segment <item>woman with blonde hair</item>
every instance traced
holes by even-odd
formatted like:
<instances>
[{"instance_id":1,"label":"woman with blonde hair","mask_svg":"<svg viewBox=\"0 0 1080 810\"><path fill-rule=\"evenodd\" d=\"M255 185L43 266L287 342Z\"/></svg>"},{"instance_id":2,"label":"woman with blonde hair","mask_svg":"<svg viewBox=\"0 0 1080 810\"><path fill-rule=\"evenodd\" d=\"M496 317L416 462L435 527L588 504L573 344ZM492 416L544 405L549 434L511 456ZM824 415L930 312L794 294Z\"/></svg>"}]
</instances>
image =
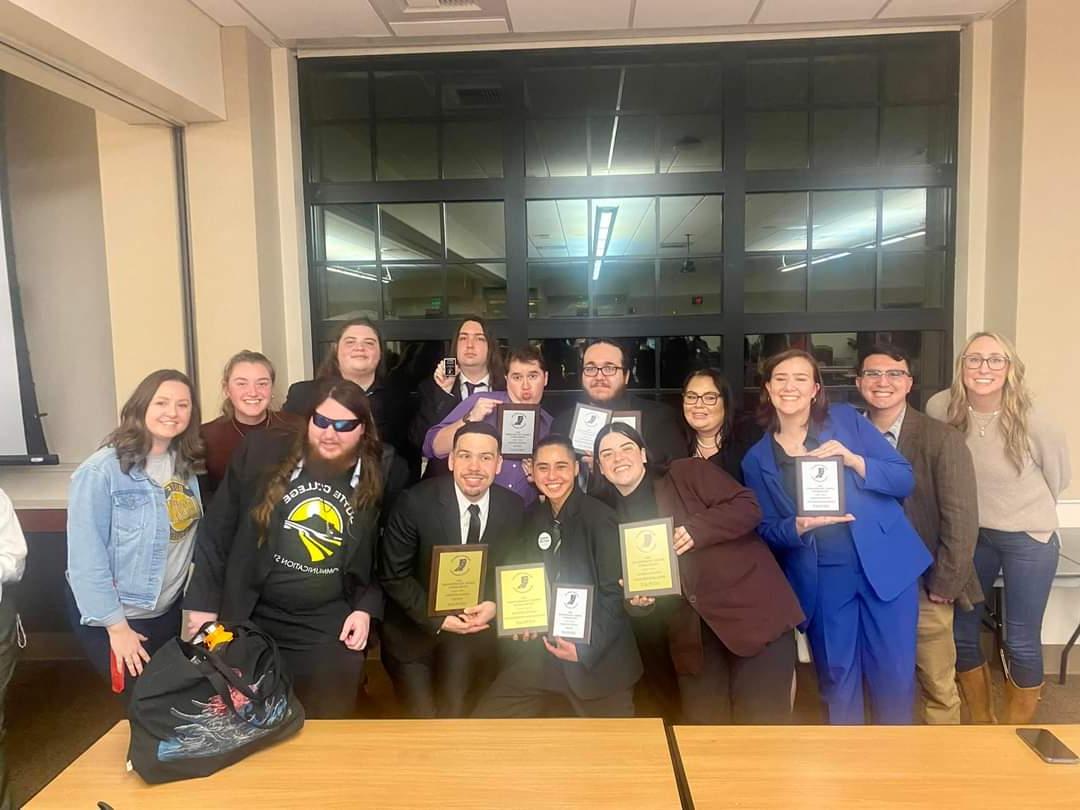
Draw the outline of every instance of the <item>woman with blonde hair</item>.
<instances>
[{"instance_id":1,"label":"woman with blonde hair","mask_svg":"<svg viewBox=\"0 0 1080 810\"><path fill-rule=\"evenodd\" d=\"M978 490L979 536L973 561L984 593L989 593L999 572L1003 573L1007 607L1005 646L1008 660L1003 722L1013 724L1030 722L1035 713L1044 679L1041 640L1042 621L1056 569L1060 547L1055 500L1069 483L1070 469L1065 433L1033 404L1024 381L1024 366L1010 340L993 332L978 332L971 336L956 361L955 376L950 389L934 395L927 404L927 413L964 431L974 462ZM980 604L971 612L957 614L954 621L958 679L973 722L997 722L991 699L990 672L978 642L984 606Z\"/></svg>"}]
</instances>

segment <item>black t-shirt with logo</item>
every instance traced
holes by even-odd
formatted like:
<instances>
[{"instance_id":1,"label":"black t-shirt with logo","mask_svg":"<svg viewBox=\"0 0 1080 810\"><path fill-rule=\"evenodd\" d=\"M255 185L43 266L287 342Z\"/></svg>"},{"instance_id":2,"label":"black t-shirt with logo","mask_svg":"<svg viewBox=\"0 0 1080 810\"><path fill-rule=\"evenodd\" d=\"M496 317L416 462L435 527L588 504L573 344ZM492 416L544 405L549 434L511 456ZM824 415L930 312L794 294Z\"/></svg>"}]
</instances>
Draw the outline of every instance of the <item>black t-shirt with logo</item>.
<instances>
[{"instance_id":1,"label":"black t-shirt with logo","mask_svg":"<svg viewBox=\"0 0 1080 810\"><path fill-rule=\"evenodd\" d=\"M350 535L354 513L351 503L351 469L338 478L325 480L302 473L289 484L271 519L271 531L268 538L271 555L271 567L252 618L283 647L291 649L309 648L338 636L345 618L351 611L344 592L344 565L347 539Z\"/></svg>"}]
</instances>

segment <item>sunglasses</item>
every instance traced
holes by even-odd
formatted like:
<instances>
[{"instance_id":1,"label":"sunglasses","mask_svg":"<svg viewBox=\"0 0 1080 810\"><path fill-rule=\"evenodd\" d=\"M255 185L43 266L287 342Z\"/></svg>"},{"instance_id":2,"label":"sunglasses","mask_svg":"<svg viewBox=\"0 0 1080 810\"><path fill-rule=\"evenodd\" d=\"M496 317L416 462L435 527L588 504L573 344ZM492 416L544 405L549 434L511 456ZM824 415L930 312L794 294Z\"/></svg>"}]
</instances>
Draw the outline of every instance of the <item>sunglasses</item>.
<instances>
[{"instance_id":1,"label":"sunglasses","mask_svg":"<svg viewBox=\"0 0 1080 810\"><path fill-rule=\"evenodd\" d=\"M312 421L319 429L333 428L335 432L340 433L352 432L360 426L362 421L361 419L331 419L321 414L316 411L312 416Z\"/></svg>"}]
</instances>

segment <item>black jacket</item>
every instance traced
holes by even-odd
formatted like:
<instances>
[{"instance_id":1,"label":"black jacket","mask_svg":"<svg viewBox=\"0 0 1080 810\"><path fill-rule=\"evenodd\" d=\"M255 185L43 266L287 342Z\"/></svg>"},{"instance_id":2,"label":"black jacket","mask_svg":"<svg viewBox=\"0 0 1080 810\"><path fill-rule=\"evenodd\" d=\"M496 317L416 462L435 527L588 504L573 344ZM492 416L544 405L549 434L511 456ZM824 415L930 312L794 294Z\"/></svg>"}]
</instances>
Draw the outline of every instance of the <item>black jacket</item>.
<instances>
[{"instance_id":1,"label":"black jacket","mask_svg":"<svg viewBox=\"0 0 1080 810\"><path fill-rule=\"evenodd\" d=\"M184 609L215 612L223 619L234 622L247 620L254 608L272 564L269 543L258 544L259 535L251 513L263 493L266 477L287 457L295 433L288 430L268 429L249 434L235 452L225 476L197 531L193 560L193 571L184 599ZM344 565L346 597L355 610L364 610L377 619L383 615L382 596L374 573L375 551L381 510L368 509L356 515ZM391 505L405 483L407 471L391 446L384 446L383 459L384 509Z\"/></svg>"},{"instance_id":2,"label":"black jacket","mask_svg":"<svg viewBox=\"0 0 1080 810\"><path fill-rule=\"evenodd\" d=\"M552 533L554 519L548 502L537 502L528 512L517 553L508 563L544 562L551 582L595 586L590 644L577 644L579 661L575 663L554 659L563 668L568 684L578 697L586 700L606 697L632 687L641 676L643 669L628 615L625 611L623 589L618 583L622 574L618 524L614 511L598 500L575 489L558 515L562 540L557 558L552 544L547 551L541 550L538 539L542 532Z\"/></svg>"},{"instance_id":3,"label":"black jacket","mask_svg":"<svg viewBox=\"0 0 1080 810\"><path fill-rule=\"evenodd\" d=\"M378 576L387 601L382 640L397 661L410 662L426 657L433 649L443 618L428 616L428 591L432 550L434 546L460 544L460 518L453 477L441 476L419 483L402 494L387 522L378 555ZM519 536L524 507L519 496L500 486L492 485L490 492L489 512L481 542L489 545L485 598L494 601L494 565L500 562Z\"/></svg>"}]
</instances>

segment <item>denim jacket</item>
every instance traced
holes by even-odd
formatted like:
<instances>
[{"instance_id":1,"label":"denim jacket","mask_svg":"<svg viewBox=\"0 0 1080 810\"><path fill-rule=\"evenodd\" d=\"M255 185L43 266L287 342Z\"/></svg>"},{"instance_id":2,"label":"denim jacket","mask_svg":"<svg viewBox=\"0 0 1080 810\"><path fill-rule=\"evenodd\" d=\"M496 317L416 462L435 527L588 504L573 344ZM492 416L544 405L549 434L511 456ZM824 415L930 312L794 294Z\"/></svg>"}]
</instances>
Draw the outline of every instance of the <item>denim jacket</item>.
<instances>
[{"instance_id":1,"label":"denim jacket","mask_svg":"<svg viewBox=\"0 0 1080 810\"><path fill-rule=\"evenodd\" d=\"M149 478L142 467L133 467L127 475L121 471L115 448L105 447L98 450L78 467L72 477L68 507L67 541L68 555L67 578L73 592L83 625L108 626L124 620L123 604L152 610L161 592L170 538L170 527L163 488ZM198 482L194 475L186 483L201 504Z\"/></svg>"}]
</instances>

